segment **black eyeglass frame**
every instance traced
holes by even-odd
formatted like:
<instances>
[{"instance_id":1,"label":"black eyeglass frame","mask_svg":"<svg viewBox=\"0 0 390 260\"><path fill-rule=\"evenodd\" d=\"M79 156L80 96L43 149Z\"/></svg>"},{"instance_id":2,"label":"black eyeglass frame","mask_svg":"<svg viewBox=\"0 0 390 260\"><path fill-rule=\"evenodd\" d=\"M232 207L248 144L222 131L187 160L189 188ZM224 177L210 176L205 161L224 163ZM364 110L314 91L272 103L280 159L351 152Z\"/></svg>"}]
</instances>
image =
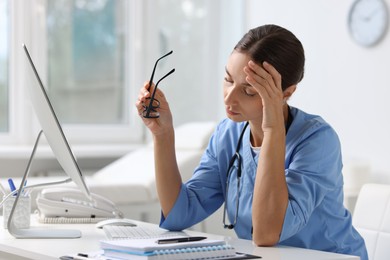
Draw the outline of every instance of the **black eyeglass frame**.
<instances>
[{"instance_id":1,"label":"black eyeglass frame","mask_svg":"<svg viewBox=\"0 0 390 260\"><path fill-rule=\"evenodd\" d=\"M239 153L239 151L245 131L249 123L247 122L244 127L241 133L237 144L235 153L230 160L229 165L227 172L226 187L226 193L224 206L223 219L223 227L226 229L233 229L235 226L237 222L239 207L239 203L240 187L242 171L242 161L241 156ZM232 172L234 167L233 167L236 160L238 161L237 174L237 188L236 205L236 209L234 218L233 222L229 222L231 223L229 224L226 223L226 214L228 209L227 206L227 200L229 192L229 187L231 172Z\"/></svg>"},{"instance_id":2,"label":"black eyeglass frame","mask_svg":"<svg viewBox=\"0 0 390 260\"><path fill-rule=\"evenodd\" d=\"M156 91L160 82L171 74L176 70L174 68L170 71L157 81L157 82L152 93L151 97L146 98L150 100L148 105L143 105L144 109L143 114L142 114L144 118L158 118L160 113L156 110L160 107L160 102L155 97ZM154 66L149 83L148 89L150 89L153 83L153 80L157 65L160 60L164 58L173 53L172 49L171 51L157 59ZM156 105L153 104L157 103L156 104Z\"/></svg>"}]
</instances>

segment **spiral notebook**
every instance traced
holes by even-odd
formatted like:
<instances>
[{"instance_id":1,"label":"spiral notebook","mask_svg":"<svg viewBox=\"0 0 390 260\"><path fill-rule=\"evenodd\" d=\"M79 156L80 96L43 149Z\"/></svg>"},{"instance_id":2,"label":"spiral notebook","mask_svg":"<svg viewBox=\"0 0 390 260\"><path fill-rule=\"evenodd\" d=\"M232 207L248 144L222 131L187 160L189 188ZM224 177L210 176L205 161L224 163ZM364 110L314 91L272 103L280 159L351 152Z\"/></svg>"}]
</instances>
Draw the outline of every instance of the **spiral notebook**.
<instances>
[{"instance_id":1,"label":"spiral notebook","mask_svg":"<svg viewBox=\"0 0 390 260\"><path fill-rule=\"evenodd\" d=\"M262 258L260 257L245 254L237 253L233 247L222 240L212 240L208 239L195 242L187 242L167 244L157 244L155 239L150 239L136 240L132 239L124 240L104 240L99 243L104 252L104 257L118 259L125 259L140 260L144 259L153 260L159 260L163 259L168 260L174 260L178 259L182 260L205 259L247 259Z\"/></svg>"},{"instance_id":2,"label":"spiral notebook","mask_svg":"<svg viewBox=\"0 0 390 260\"><path fill-rule=\"evenodd\" d=\"M126 259L137 260L146 259L150 260L154 259L159 260L176 260L209 259L225 259L236 255L235 251L233 247L229 245L222 245L218 246L213 246L195 247L176 249L157 250L148 252L141 253L137 252L132 252L116 250L112 250L108 249L104 250L104 257L111 257L119 259Z\"/></svg>"},{"instance_id":3,"label":"spiral notebook","mask_svg":"<svg viewBox=\"0 0 390 260\"><path fill-rule=\"evenodd\" d=\"M158 243L158 239L153 238L151 239L145 239L141 240L137 239L117 240L104 240L100 242L100 246L104 251L104 256L122 259L130 259L134 260L141 259L165 259L169 260L180 259L214 259L224 257L234 256L235 252L234 248L226 244L226 242L222 240L216 240L206 239L199 241L162 244Z\"/></svg>"}]
</instances>

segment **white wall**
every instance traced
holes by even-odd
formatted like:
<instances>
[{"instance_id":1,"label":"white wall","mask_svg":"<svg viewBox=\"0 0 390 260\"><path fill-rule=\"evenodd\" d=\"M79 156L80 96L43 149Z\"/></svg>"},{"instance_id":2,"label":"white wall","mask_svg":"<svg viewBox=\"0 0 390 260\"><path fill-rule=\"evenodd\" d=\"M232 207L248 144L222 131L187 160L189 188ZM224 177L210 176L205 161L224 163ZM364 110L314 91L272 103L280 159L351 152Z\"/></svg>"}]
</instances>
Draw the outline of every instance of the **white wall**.
<instances>
[{"instance_id":1,"label":"white wall","mask_svg":"<svg viewBox=\"0 0 390 260\"><path fill-rule=\"evenodd\" d=\"M390 105L388 101L390 94L389 76L390 72L390 33L376 46L369 48L363 48L354 43L349 34L347 23L349 10L354 0L296 0L292 1L284 0L248 0L248 6L247 29L268 23L278 24L292 31L301 41L304 46L306 54L306 74L297 91L290 101L291 105L299 107L308 112L321 115L335 128L339 135L342 145L345 164L355 160L369 162L371 169L373 181L390 182L390 168L388 164L390 160ZM390 0L385 0L389 7Z\"/></svg>"}]
</instances>

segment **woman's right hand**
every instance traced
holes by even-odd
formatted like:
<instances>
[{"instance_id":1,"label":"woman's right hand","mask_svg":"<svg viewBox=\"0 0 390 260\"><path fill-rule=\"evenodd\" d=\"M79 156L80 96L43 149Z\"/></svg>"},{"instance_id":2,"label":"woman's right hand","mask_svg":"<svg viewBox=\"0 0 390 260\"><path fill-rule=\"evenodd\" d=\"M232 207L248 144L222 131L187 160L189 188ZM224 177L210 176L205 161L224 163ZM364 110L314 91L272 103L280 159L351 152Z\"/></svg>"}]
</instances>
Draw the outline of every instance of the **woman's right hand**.
<instances>
[{"instance_id":1,"label":"woman's right hand","mask_svg":"<svg viewBox=\"0 0 390 260\"><path fill-rule=\"evenodd\" d=\"M143 121L145 125L151 132L155 136L164 135L168 131L172 131L173 127L173 123L172 116L168 103L163 92L158 88L156 91L154 98L160 102L160 106L156 110L159 114L159 118L145 118L143 115L145 109L149 104L150 98L152 94L153 90L155 86L153 83L149 90L149 81L146 81L139 92L138 99L136 102L136 107L139 115Z\"/></svg>"}]
</instances>

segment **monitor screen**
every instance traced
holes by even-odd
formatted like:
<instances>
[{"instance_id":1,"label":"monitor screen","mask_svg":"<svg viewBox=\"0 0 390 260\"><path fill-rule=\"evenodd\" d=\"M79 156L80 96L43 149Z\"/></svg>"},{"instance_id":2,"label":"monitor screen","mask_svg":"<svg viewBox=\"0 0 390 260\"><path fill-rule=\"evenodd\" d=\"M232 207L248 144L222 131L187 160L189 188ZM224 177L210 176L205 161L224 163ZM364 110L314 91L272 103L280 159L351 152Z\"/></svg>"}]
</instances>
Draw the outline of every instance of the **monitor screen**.
<instances>
[{"instance_id":1,"label":"monitor screen","mask_svg":"<svg viewBox=\"0 0 390 260\"><path fill-rule=\"evenodd\" d=\"M73 154L56 115L50 101L48 96L27 48L23 43L23 47L29 64L27 83L31 85L29 88L30 92L31 101L41 127L48 142L56 158L65 172L88 198L91 199L90 192L86 184L80 169Z\"/></svg>"}]
</instances>

